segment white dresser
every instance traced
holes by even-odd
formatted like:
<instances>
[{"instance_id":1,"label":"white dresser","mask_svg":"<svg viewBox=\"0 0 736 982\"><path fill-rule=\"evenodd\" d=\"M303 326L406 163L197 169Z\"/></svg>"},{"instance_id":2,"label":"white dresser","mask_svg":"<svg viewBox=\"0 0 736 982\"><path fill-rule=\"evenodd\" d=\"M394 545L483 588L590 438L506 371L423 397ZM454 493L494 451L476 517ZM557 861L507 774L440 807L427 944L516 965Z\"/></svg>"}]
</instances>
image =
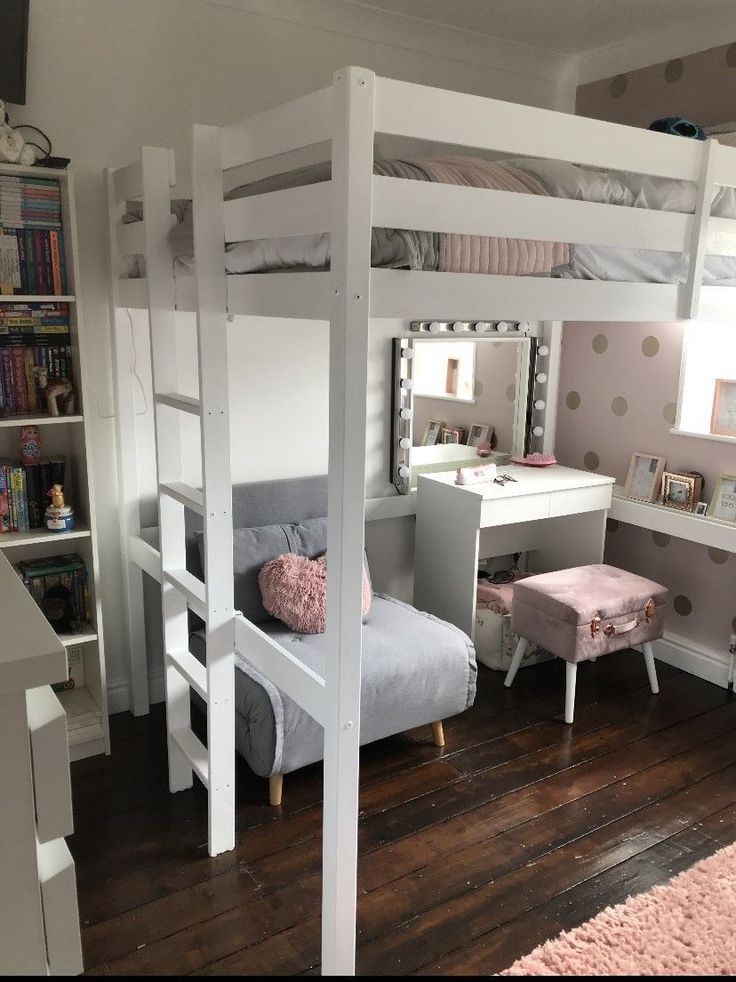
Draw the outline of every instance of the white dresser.
<instances>
[{"instance_id":1,"label":"white dresser","mask_svg":"<svg viewBox=\"0 0 736 982\"><path fill-rule=\"evenodd\" d=\"M502 485L491 483L456 486L454 472L419 476L417 488L414 605L458 626L472 638L475 624L478 560L520 552L529 553L527 568L533 573L603 562L606 516L611 503L614 478L555 465L544 469L512 465L499 468L499 474L508 474L516 480Z\"/></svg>"},{"instance_id":2,"label":"white dresser","mask_svg":"<svg viewBox=\"0 0 736 982\"><path fill-rule=\"evenodd\" d=\"M74 864L64 838L73 831L66 716L49 684L67 678L66 651L20 580L0 552L0 781L0 975L74 975L83 971Z\"/></svg>"}]
</instances>

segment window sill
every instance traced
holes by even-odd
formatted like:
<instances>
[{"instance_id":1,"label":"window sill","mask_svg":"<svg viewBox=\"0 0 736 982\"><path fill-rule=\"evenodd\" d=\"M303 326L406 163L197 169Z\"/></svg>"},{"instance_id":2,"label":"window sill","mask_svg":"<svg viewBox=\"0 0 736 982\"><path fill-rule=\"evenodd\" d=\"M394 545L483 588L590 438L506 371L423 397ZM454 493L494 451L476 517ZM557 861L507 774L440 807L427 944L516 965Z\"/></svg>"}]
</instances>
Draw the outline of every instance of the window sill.
<instances>
[{"instance_id":1,"label":"window sill","mask_svg":"<svg viewBox=\"0 0 736 982\"><path fill-rule=\"evenodd\" d=\"M708 440L718 442L736 444L736 436L719 435L701 432L688 431L673 427L669 432L674 435Z\"/></svg>"}]
</instances>

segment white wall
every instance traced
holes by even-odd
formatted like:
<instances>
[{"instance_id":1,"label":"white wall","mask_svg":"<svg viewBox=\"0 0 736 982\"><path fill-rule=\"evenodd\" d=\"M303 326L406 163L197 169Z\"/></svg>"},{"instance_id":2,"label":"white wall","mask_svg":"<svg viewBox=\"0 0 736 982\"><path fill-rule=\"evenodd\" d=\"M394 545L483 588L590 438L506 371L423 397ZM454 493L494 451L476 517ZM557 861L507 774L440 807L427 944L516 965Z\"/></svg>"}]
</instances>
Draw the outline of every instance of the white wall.
<instances>
[{"instance_id":1,"label":"white wall","mask_svg":"<svg viewBox=\"0 0 736 982\"><path fill-rule=\"evenodd\" d=\"M328 83L337 67L358 63L388 76L553 108L572 110L568 64L559 56L456 31L428 30L406 18L390 18L326 0L31 0L28 105L11 109L11 121L35 123L50 134L57 154L71 157L77 186L83 301L87 334L88 383L93 390L94 475L100 526L102 597L106 625L108 677L117 692L116 707L124 705L121 686L126 675L118 542L107 269L106 221L102 175L103 167L131 162L142 144L173 146L180 174L186 183L191 123L226 123ZM238 374L233 407L243 421L233 448L236 479L280 473L317 472L325 467L326 427L325 396L318 383L326 377L326 330L318 325L289 325L259 335L233 332L232 363ZM368 441L376 461L369 494L385 493L389 486L383 460L388 441L383 399L389 388L389 330L374 346L376 387ZM387 557L382 575L389 588L407 575L396 573ZM139 360L144 362L145 336L138 322ZM386 529L370 538L396 542ZM350 36L352 15L359 38ZM416 49L422 43L432 55Z\"/></svg>"}]
</instances>

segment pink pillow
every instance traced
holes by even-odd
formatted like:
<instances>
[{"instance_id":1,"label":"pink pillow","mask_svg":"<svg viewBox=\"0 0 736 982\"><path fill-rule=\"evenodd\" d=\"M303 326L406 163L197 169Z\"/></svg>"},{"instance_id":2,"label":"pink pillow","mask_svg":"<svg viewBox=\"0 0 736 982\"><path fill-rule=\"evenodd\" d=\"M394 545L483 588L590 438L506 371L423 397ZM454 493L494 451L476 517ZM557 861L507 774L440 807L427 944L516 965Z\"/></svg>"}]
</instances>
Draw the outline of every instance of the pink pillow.
<instances>
[{"instance_id":1,"label":"pink pillow","mask_svg":"<svg viewBox=\"0 0 736 982\"><path fill-rule=\"evenodd\" d=\"M261 568L258 579L264 608L273 616L283 622L291 629L303 634L323 634L326 627L326 554L314 559L288 553L268 562ZM364 618L370 610L372 596L371 585L365 568L363 569L362 611Z\"/></svg>"}]
</instances>

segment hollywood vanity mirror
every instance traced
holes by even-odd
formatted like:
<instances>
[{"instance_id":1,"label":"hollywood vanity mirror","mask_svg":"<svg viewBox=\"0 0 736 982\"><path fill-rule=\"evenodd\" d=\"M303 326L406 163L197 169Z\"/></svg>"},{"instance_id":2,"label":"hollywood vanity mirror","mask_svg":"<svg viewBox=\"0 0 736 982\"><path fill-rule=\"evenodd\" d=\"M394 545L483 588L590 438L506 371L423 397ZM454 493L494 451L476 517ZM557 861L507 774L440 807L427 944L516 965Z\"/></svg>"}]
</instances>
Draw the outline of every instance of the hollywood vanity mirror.
<instances>
[{"instance_id":1,"label":"hollywood vanity mirror","mask_svg":"<svg viewBox=\"0 0 736 982\"><path fill-rule=\"evenodd\" d=\"M549 349L536 324L503 321L489 322L416 321L411 323L412 337L393 340L393 376L391 481L405 495L416 489L418 474L450 470L480 461L477 447L491 448L487 460L503 465L515 457L542 448L547 376L545 369Z\"/></svg>"}]
</instances>

